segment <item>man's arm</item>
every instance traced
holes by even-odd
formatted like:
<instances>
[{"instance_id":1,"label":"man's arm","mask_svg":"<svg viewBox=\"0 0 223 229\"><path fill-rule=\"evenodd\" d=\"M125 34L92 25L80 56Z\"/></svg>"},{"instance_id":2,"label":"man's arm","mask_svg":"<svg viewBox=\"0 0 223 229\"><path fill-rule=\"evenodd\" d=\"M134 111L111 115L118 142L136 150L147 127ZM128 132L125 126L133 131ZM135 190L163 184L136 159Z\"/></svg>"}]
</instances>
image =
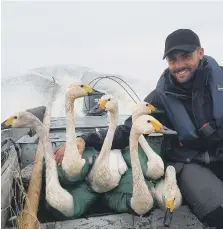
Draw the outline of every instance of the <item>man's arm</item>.
<instances>
[{"instance_id":1,"label":"man's arm","mask_svg":"<svg viewBox=\"0 0 223 229\"><path fill-rule=\"evenodd\" d=\"M86 148L88 146L92 146L99 150L100 150L102 146L107 133L108 128L105 129L101 129L96 131L90 132L80 136L79 137L83 138L86 144ZM126 146L128 145L128 141L130 130L130 128L124 124L125 125L120 125L116 128L112 145L112 149L122 149Z\"/></svg>"}]
</instances>

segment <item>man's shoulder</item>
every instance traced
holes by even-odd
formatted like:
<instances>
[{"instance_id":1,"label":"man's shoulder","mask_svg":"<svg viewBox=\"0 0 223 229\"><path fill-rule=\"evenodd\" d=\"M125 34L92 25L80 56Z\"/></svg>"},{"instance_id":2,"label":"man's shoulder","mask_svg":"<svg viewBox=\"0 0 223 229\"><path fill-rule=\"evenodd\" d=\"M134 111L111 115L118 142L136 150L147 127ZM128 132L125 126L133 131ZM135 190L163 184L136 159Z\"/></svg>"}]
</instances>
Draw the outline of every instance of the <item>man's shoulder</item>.
<instances>
[{"instance_id":1,"label":"man's shoulder","mask_svg":"<svg viewBox=\"0 0 223 229\"><path fill-rule=\"evenodd\" d=\"M160 76L160 78L159 78L155 89L148 94L150 95L146 95L148 96L143 100L150 103L152 103L150 102L156 100L160 93L160 86L162 83L163 82L164 82L169 71L169 70L167 67L162 73Z\"/></svg>"},{"instance_id":2,"label":"man's shoulder","mask_svg":"<svg viewBox=\"0 0 223 229\"><path fill-rule=\"evenodd\" d=\"M144 100L146 102L150 103L156 107L161 109L162 107L159 94L161 93L156 89L154 89L154 90L150 92Z\"/></svg>"},{"instance_id":3,"label":"man's shoulder","mask_svg":"<svg viewBox=\"0 0 223 229\"><path fill-rule=\"evenodd\" d=\"M168 80L169 76L168 78L169 72L170 74L169 68L166 68L162 73L159 78L157 84L156 88L157 87L158 87L161 82L166 82L164 81Z\"/></svg>"},{"instance_id":4,"label":"man's shoulder","mask_svg":"<svg viewBox=\"0 0 223 229\"><path fill-rule=\"evenodd\" d=\"M221 67L220 68L223 72L223 68L222 64L220 65L216 59L211 56L205 55L204 58L208 64L211 64L211 66L217 67Z\"/></svg>"},{"instance_id":5,"label":"man's shoulder","mask_svg":"<svg viewBox=\"0 0 223 229\"><path fill-rule=\"evenodd\" d=\"M146 102L151 103L151 101L153 101L157 94L157 90L155 89L149 93L144 100Z\"/></svg>"}]
</instances>

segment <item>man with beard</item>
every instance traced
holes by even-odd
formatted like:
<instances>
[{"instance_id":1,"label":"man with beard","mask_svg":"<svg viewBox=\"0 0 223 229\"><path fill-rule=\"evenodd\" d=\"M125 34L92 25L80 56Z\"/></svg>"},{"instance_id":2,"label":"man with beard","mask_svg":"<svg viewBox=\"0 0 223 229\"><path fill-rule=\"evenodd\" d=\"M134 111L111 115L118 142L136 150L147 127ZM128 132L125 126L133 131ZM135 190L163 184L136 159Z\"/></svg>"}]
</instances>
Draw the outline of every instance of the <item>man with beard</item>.
<instances>
[{"instance_id":1,"label":"man with beard","mask_svg":"<svg viewBox=\"0 0 223 229\"><path fill-rule=\"evenodd\" d=\"M156 89L145 98L145 101L150 103L156 107L164 110L164 115L155 117L160 120L166 126L177 131L178 135L175 137L166 137L163 143L162 148L167 162L175 167L177 172L179 185L182 193L187 203L193 212L199 219L219 228L223 228L223 71L216 61L211 57L204 55L204 50L201 46L199 38L192 30L186 29L179 29L170 34L166 39L163 59L167 59L168 67L163 73L158 81ZM77 138L77 143L81 154L87 146L93 146L100 149L106 135L106 131L102 130L99 132L95 132L84 135ZM117 127L113 142L112 148L122 149L129 144L129 136L131 125L131 116L125 122L125 124ZM62 146L56 153L55 157L58 163L62 161L64 150Z\"/></svg>"}]
</instances>

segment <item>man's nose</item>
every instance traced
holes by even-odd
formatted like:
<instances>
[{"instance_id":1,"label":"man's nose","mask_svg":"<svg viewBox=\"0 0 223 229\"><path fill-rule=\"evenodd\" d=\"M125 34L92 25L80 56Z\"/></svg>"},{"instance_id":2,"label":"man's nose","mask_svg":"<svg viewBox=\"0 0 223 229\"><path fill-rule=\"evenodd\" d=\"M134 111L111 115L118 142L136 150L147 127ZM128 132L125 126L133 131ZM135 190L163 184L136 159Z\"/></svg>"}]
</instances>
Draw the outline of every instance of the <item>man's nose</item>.
<instances>
[{"instance_id":1,"label":"man's nose","mask_svg":"<svg viewBox=\"0 0 223 229\"><path fill-rule=\"evenodd\" d=\"M184 64L183 60L179 59L177 59L175 63L175 67L176 71L178 71L182 69L183 67L184 69Z\"/></svg>"}]
</instances>

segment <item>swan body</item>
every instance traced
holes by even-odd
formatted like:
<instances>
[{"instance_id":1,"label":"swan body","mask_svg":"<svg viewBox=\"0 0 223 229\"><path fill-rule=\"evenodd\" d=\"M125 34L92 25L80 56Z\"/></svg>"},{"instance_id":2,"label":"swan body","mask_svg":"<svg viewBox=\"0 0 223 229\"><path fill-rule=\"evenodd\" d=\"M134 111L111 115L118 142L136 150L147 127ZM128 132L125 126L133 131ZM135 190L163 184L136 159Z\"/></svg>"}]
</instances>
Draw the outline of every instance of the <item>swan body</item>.
<instances>
[{"instance_id":1,"label":"swan body","mask_svg":"<svg viewBox=\"0 0 223 229\"><path fill-rule=\"evenodd\" d=\"M163 210L166 210L169 209L171 213L172 212L177 209L182 205L182 195L179 188L177 184L175 167L171 166L166 167L165 178L160 181L157 185L155 189L155 197L157 201L159 208Z\"/></svg>"}]
</instances>

